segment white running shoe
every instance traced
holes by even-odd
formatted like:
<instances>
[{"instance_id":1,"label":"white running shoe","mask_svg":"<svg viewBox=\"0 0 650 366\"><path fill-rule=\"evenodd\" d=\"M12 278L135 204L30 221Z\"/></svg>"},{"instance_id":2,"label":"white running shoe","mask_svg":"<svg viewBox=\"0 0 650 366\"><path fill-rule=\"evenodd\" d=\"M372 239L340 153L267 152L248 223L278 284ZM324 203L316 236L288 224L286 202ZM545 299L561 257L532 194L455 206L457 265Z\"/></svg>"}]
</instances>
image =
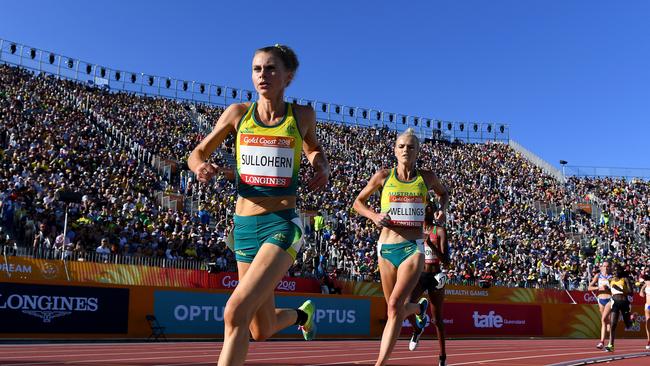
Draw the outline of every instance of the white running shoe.
<instances>
[{"instance_id":1,"label":"white running shoe","mask_svg":"<svg viewBox=\"0 0 650 366\"><path fill-rule=\"evenodd\" d=\"M424 328L415 327L418 330L414 330L411 338L409 344L409 349L410 351L414 351L417 347L419 343L420 336L423 334Z\"/></svg>"}]
</instances>

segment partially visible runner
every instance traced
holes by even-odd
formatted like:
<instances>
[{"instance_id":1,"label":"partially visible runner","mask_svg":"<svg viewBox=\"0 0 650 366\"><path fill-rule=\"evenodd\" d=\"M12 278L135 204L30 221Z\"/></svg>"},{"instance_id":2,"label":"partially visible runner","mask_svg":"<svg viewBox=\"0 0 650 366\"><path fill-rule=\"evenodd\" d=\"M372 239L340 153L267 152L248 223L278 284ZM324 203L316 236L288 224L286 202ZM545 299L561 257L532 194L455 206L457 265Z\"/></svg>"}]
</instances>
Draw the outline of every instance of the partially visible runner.
<instances>
[{"instance_id":1,"label":"partially visible runner","mask_svg":"<svg viewBox=\"0 0 650 366\"><path fill-rule=\"evenodd\" d=\"M640 290L639 295L645 298L644 310L645 320L645 329L647 337L647 342L645 348L646 350L650 350L650 267L647 267L642 275L643 284Z\"/></svg>"},{"instance_id":2,"label":"partially visible runner","mask_svg":"<svg viewBox=\"0 0 650 366\"><path fill-rule=\"evenodd\" d=\"M630 312L631 308L628 296L632 295L633 291L630 280L627 273L623 265L619 264L615 267L614 275L610 280L610 285L613 301L610 318L611 319L609 343L605 348L606 352L613 352L617 325L619 321L619 317L622 317L626 328L630 328L632 325L632 321Z\"/></svg>"},{"instance_id":3,"label":"partially visible runner","mask_svg":"<svg viewBox=\"0 0 650 366\"><path fill-rule=\"evenodd\" d=\"M609 282L612 277L610 262L608 261L603 261L600 266L600 272L593 277L588 287L588 291L597 291L597 296L596 294L599 309L601 316L601 334L599 343L595 347L599 349L603 349L605 340L607 339L610 328L610 316L612 304L611 299L611 291Z\"/></svg>"},{"instance_id":4,"label":"partially visible runner","mask_svg":"<svg viewBox=\"0 0 650 366\"><path fill-rule=\"evenodd\" d=\"M408 316L415 313L419 315L418 322L422 323L428 307L428 301L425 297L418 303L409 302L410 295L416 285L424 264L424 249L422 236L426 202L429 189L433 189L440 199L441 207L434 215L436 221L444 222L448 199L447 190L433 172L417 169L416 164L419 148L419 140L410 127L397 138L394 152L398 163L396 168L379 170L371 178L355 200L353 208L361 215L372 220L377 226L382 228L378 243L377 253L382 286L387 305L387 320L382 336L379 355L375 365L386 365L401 330L403 320ZM368 206L368 199L381 188L381 212L377 212Z\"/></svg>"},{"instance_id":5,"label":"partially visible runner","mask_svg":"<svg viewBox=\"0 0 650 366\"><path fill-rule=\"evenodd\" d=\"M229 169L216 166L206 161L230 133L235 135L237 165L235 170L238 196L234 221L234 250L238 266L239 283L228 300L224 313L224 341L218 364L222 366L243 365L248 351L250 334L254 340L260 341L293 324L301 326L305 340L312 340L315 330L315 305L308 300L299 309L275 309L274 289L292 264L302 244L303 229L295 211L301 154L303 150L315 173L307 187L312 190L321 189L328 183L329 165L316 136L315 112L312 108L284 103L284 91L293 79L298 66L297 56L289 47L277 45L256 50L252 64L252 81L259 95L258 102L230 105L219 118L213 130L191 153L188 164L200 182L208 183L219 171L228 173Z\"/></svg>"},{"instance_id":6,"label":"partially visible runner","mask_svg":"<svg viewBox=\"0 0 650 366\"><path fill-rule=\"evenodd\" d=\"M446 366L445 332L442 313L444 297L444 288L447 279L446 275L442 270L442 265L449 266L449 251L447 239L446 230L443 223L439 223L434 220L434 214L437 210L435 203L431 203L426 206L424 226L425 249L425 262L423 271L418 282L411 295L411 302L416 301L426 290L432 307L433 320L431 324L435 325L440 350L439 353L439 366ZM417 325L423 325L418 322L415 315L407 317L412 325L413 331L409 344L409 350L413 351L417 348L421 336L425 328ZM424 324L426 327L426 320Z\"/></svg>"}]
</instances>

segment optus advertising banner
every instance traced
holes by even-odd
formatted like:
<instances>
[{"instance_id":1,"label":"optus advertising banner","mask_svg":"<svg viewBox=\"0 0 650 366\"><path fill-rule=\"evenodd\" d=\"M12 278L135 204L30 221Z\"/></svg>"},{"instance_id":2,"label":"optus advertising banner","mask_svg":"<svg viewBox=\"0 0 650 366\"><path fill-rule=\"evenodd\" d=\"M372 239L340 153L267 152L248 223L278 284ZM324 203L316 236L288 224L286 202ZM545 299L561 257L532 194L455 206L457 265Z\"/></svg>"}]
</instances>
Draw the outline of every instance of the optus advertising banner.
<instances>
[{"instance_id":1,"label":"optus advertising banner","mask_svg":"<svg viewBox=\"0 0 650 366\"><path fill-rule=\"evenodd\" d=\"M4 333L110 333L119 334L128 332L129 289L68 286L32 285L16 283L0 283L0 316L2 327Z\"/></svg>"},{"instance_id":2,"label":"optus advertising banner","mask_svg":"<svg viewBox=\"0 0 650 366\"><path fill-rule=\"evenodd\" d=\"M444 303L443 308L443 316L446 334L451 335L496 336L543 336L542 306L535 305L476 304L460 303ZM411 330L410 322L404 321L402 334L409 334ZM425 329L425 334L435 334L435 327L429 323ZM431 308L428 313L431 314Z\"/></svg>"},{"instance_id":3,"label":"optus advertising banner","mask_svg":"<svg viewBox=\"0 0 650 366\"><path fill-rule=\"evenodd\" d=\"M154 313L163 327L165 325L167 334L221 335L224 331L223 317L225 306L230 294L216 293L208 293L163 290L154 292ZM318 333L324 335L370 335L370 307L371 301L367 299L357 299L329 297L319 297L312 300L317 306L315 317L318 327ZM276 295L276 308L297 308L307 299L300 296ZM296 327L289 327L279 334L293 334L297 332Z\"/></svg>"}]
</instances>

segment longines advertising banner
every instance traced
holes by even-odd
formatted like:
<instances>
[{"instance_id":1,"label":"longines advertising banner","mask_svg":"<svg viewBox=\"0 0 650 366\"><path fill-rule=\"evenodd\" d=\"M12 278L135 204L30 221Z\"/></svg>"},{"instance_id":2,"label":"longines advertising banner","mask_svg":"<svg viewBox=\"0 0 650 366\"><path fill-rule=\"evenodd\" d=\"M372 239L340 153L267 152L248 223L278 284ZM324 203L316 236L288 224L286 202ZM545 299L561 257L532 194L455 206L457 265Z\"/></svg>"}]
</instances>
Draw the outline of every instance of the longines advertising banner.
<instances>
[{"instance_id":1,"label":"longines advertising banner","mask_svg":"<svg viewBox=\"0 0 650 366\"><path fill-rule=\"evenodd\" d=\"M73 286L62 286L38 285L15 283L0 283L0 313L1 325L3 333L119 333L128 334L129 290L122 288L104 288Z\"/></svg>"}]
</instances>

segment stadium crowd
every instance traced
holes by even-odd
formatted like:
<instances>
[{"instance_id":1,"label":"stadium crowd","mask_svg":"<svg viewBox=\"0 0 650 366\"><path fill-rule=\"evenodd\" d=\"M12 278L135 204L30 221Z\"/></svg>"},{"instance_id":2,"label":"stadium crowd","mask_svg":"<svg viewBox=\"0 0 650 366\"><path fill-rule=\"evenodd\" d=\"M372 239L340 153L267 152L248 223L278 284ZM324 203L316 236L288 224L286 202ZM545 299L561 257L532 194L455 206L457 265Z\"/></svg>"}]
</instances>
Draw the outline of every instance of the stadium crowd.
<instances>
[{"instance_id":1,"label":"stadium crowd","mask_svg":"<svg viewBox=\"0 0 650 366\"><path fill-rule=\"evenodd\" d=\"M215 121L223 109L203 106L199 110L184 102L114 92L40 75L15 67L0 66L0 215L4 232L0 244L11 251L22 251L38 257L92 260L157 258L172 263L185 259L215 263L218 270L235 270L234 256L225 243L232 224L234 185L222 175L209 185L199 185L190 174L179 174L190 151L204 135L197 122L200 117ZM585 287L599 261L606 258L629 264L630 272L637 272L649 262L650 185L648 181L605 178L570 178L565 185L545 173L510 147L500 143L469 144L441 141L423 141L419 166L436 171L452 193L447 221L452 265L447 272L452 281L513 286L561 286L568 289ZM369 128L320 123L318 133L329 158L332 172L330 184L324 192L309 192L301 185L298 204L306 219L307 241L289 274L299 276L378 280L376 251L377 227L351 210L353 199L376 169L394 167L393 144L397 133L382 127ZM140 149L178 165L177 172L169 176L152 166L150 157L136 153ZM161 192L184 195L183 210L164 209L158 198ZM62 191L81 192L79 202L69 204L67 233L62 235L66 205L55 193ZM233 151L231 138L213 159L216 164L225 165ZM301 180L312 175L304 163ZM126 144L114 131L130 137ZM378 194L369 202L378 207ZM603 212L594 220L595 209ZM552 204L555 210L540 209Z\"/></svg>"}]
</instances>

